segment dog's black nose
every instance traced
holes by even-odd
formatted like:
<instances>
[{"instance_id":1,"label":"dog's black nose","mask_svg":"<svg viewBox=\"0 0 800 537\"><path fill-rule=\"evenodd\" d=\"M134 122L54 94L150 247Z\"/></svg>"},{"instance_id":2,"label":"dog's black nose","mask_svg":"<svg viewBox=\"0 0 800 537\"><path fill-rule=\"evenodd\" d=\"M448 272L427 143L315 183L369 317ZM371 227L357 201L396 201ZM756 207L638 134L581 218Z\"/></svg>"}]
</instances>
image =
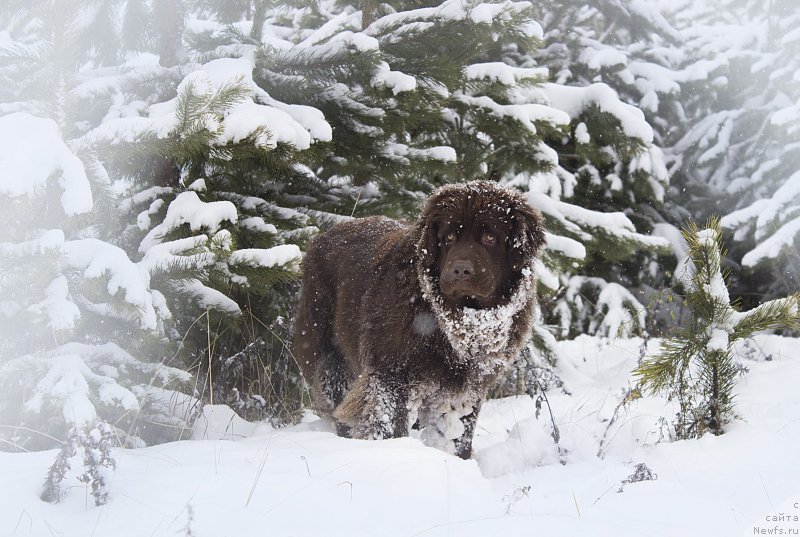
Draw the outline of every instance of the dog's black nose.
<instances>
[{"instance_id":1,"label":"dog's black nose","mask_svg":"<svg viewBox=\"0 0 800 537\"><path fill-rule=\"evenodd\" d=\"M449 267L450 276L452 279L465 280L471 278L475 273L474 264L468 260L456 260Z\"/></svg>"}]
</instances>

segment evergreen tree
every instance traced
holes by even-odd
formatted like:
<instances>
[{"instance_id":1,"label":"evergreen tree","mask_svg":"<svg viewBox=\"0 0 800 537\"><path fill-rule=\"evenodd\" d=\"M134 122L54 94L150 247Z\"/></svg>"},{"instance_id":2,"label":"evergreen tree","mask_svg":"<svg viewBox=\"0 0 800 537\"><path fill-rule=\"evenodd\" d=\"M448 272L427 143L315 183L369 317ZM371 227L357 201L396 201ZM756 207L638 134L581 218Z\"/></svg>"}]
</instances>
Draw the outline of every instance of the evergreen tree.
<instances>
[{"instance_id":1,"label":"evergreen tree","mask_svg":"<svg viewBox=\"0 0 800 537\"><path fill-rule=\"evenodd\" d=\"M800 38L796 30L800 21L800 12L792 0L777 0L765 3L746 0L719 0L700 4L680 1L671 2L668 15L686 38L685 50L681 64L682 71L695 75L685 94L687 121L680 138L668 152L676 184L680 186L676 200L696 215L723 214L722 227L732 234L730 260L733 269L732 292L752 306L762 299L790 294L800 285L797 279L800 260L796 254L800 229L797 207L800 188L800 111L800 86L796 74L800 66Z\"/></svg>"},{"instance_id":2,"label":"evergreen tree","mask_svg":"<svg viewBox=\"0 0 800 537\"><path fill-rule=\"evenodd\" d=\"M282 420L297 418L302 382L295 367L289 368L285 321L294 298L291 284L296 280L301 248L316 231L308 215L286 206L286 200L303 191L303 185L314 182L296 155L309 150L313 141L330 139L330 129L320 113L307 107L293 107L271 99L252 82L253 63L244 58L220 58L199 66L178 85L178 96L150 106L148 117L125 117L107 121L80 140L98 152L119 176L130 172L132 160L141 159L150 164L131 176L123 206L132 219L122 232L120 239L154 268L154 286L162 291L181 313L174 320L175 336L184 345L179 357L186 368L198 368L206 397L211 398L215 374L222 374L221 363L257 341L271 342L247 369L252 381L263 380L253 394L268 402L264 414L280 405ZM218 384L217 402L234 396ZM276 387L279 378L289 377L288 394ZM285 373L278 376L275 367Z\"/></svg>"},{"instance_id":3,"label":"evergreen tree","mask_svg":"<svg viewBox=\"0 0 800 537\"><path fill-rule=\"evenodd\" d=\"M91 494L94 498L96 506L106 505L109 494L109 473L115 469L116 462L111 453L111 448L114 442L112 428L106 422L101 422L87 432L73 427L68 433L66 440L61 446L54 462L49 469L41 495L41 500L53 503L61 501L68 492L68 486L77 486L69 482L70 473L80 483L91 486ZM78 475L74 474L77 464L82 464L84 472ZM80 461L75 461L77 455L81 455Z\"/></svg>"},{"instance_id":4,"label":"evergreen tree","mask_svg":"<svg viewBox=\"0 0 800 537\"><path fill-rule=\"evenodd\" d=\"M583 214L596 223L595 230L578 221L582 231L591 231L591 236L569 235L585 244L587 251L581 266L565 265L560 275L559 292L547 301L548 322L557 325L562 336L573 336L584 332L610 335L639 333L652 324L643 305L667 280L661 266L670 264L666 256L670 251L659 238L652 237L664 221L676 221L688 215L680 213L676 219L676 208L670 199L666 164L660 147L669 141L684 112L679 102L681 74L674 67L680 36L654 7L641 3L602 1L589 4L567 0L555 3L534 3L534 11L539 15L544 31L544 44L539 50L508 49L504 60L519 65L539 65L547 67L558 91L582 95L585 106L573 108L570 137L550 142L558 154L559 165L550 183L560 184L548 194L570 205L600 213L621 212L629 222L624 224L617 216ZM557 231L560 221L569 220L574 211L567 210L552 224ZM640 233L629 237L613 233L623 226Z\"/></svg>"},{"instance_id":5,"label":"evergreen tree","mask_svg":"<svg viewBox=\"0 0 800 537\"><path fill-rule=\"evenodd\" d=\"M413 214L417 201L440 183L488 176L529 191L532 203L544 211L551 234L540 280L554 291L570 280L558 281L562 270L588 258L592 272L629 285L640 277L639 270L624 276L606 269L642 249L666 253L667 242L638 232L630 213L644 233L652 231L649 220L630 207L657 205L663 200L667 177L660 151L653 143L653 130L639 110L623 103L609 86L568 87L546 83L548 75L526 51L535 51L544 36L528 4L456 4L448 1L434 8L396 2L377 6L374 21L362 31L360 13L353 8L322 5L308 20L313 29L297 28L292 45L269 45L281 52L272 62L256 80L272 94L281 91L279 83L288 78L310 91L307 96L294 89L282 99L302 98L320 108L335 129L332 143L322 161L313 166L322 180L345 188L344 208L329 210L362 215L377 212L399 215ZM592 326L601 326L605 314L640 319L642 309L632 294L621 299L607 290L598 305ZM547 307L562 312L562 324L582 332L574 301L571 308ZM321 64L332 69L328 78L308 75ZM593 281L606 287L606 280L583 278L581 288Z\"/></svg>"},{"instance_id":6,"label":"evergreen tree","mask_svg":"<svg viewBox=\"0 0 800 537\"><path fill-rule=\"evenodd\" d=\"M549 68L555 82L573 86L585 86L595 83L603 83L614 89L623 101L641 109L654 129L654 139L660 146L668 143L678 130L678 121L685 117L681 82L686 81L686 73L680 73L677 62L683 55L681 48L683 37L654 5L643 2L622 2L618 0L599 0L588 4L571 0L563 0L555 3L536 3L534 8L540 16L545 32L545 45L538 51L531 51L536 60Z\"/></svg>"},{"instance_id":7,"label":"evergreen tree","mask_svg":"<svg viewBox=\"0 0 800 537\"><path fill-rule=\"evenodd\" d=\"M0 54L3 115L0 119L4 168L0 182L0 201L3 207L0 249L3 345L0 355L3 394L0 398L0 434L4 449L36 449L50 446L71 427L82 427L104 419L113 426L117 440L130 445L176 438L175 426L185 427L184 415L175 415L169 403L174 391L189 383L190 374L165 364L172 352L165 336L171 313L163 294L151 287L151 267L145 262L135 262L116 241L118 215L113 198L114 183L97 155L76 143L76 139L102 120L104 114L99 104L113 92L118 72L107 64L115 58L94 40L107 26L115 8L114 3L36 2L11 6L0 13L8 36Z\"/></svg>"},{"instance_id":8,"label":"evergreen tree","mask_svg":"<svg viewBox=\"0 0 800 537\"><path fill-rule=\"evenodd\" d=\"M151 390L160 387L178 388L191 377L183 371L144 357L144 344L163 345L164 322L171 316L162 294L150 287L150 275L144 265L132 262L123 250L100 237L88 216L94 208L92 181L102 184L105 172L96 160L87 166L66 146L54 121L16 112L0 118L4 167L0 190L0 201L4 206L0 244L0 286L3 344L0 350L0 435L7 449L30 449L51 446L51 438L61 437L71 427L82 427L103 419L114 425L119 439L136 445L144 434L140 417L156 423L162 419L146 410L145 400ZM128 345L138 339L140 346Z\"/></svg>"},{"instance_id":9,"label":"evergreen tree","mask_svg":"<svg viewBox=\"0 0 800 537\"><path fill-rule=\"evenodd\" d=\"M251 341L268 337L271 345L250 368L250 388L256 378L263 380L260 391L273 397L263 410L290 420L298 414L301 380L291 369L282 341L292 296L286 286L295 279L301 244L317 229L307 225L310 217L272 202L272 198L296 195L289 185L294 178L305 180L307 175L293 155L317 138L330 137L330 129L318 112L307 107L271 106L253 102L254 87L246 63L218 61L199 66L173 65L184 49L168 61L151 53L164 50L158 28L150 28L159 5L131 2L109 28L118 32L138 26L149 30L131 43L133 50L120 51L115 66L88 41L96 21L111 18L116 6L105 2L88 11L82 3L40 3L5 13L15 43L6 49L0 75L13 82L3 98L7 110L25 110L56 119L71 151L85 162L95 197L92 212L68 232L87 239L69 250L97 272L88 248L99 256L113 256L124 275L110 274L109 293L116 294L120 279L138 273L143 281L136 290L146 319L140 328L151 332L146 335L124 324L137 313L118 314L114 311L123 307L106 300L106 317L75 326L71 337L109 340L103 350L81 349L93 359L90 369L108 361L114 364L137 361L130 353L155 362L168 360L186 370L202 357L207 361L236 353ZM116 371L121 385L135 388L127 399L129 440L161 441L178 436L191 416L188 402L175 405L175 378L185 383L189 376L179 370L163 369L156 381L141 384L140 371L154 373L159 370L145 364ZM39 228L40 222L9 216L9 228L20 235ZM23 283L42 286L19 260L10 258ZM21 341L46 348L45 335L22 329ZM26 217L39 213L40 196L18 206ZM41 367L30 375L5 378L23 386L43 372ZM271 379L270 362L276 362L281 374ZM314 137L292 115L312 125ZM7 144L9 152L20 151L19 144ZM133 423L133 406L143 420ZM57 379L41 389L57 389ZM78 286L84 284L80 275L72 275ZM103 416L119 426L117 416ZM94 336L101 321L103 336ZM44 82L57 90L45 92ZM5 135L15 137L11 124ZM74 183L67 192L77 196ZM137 429L146 422L149 432ZM59 437L59 428L47 433ZM167 383L171 390L157 389Z\"/></svg>"},{"instance_id":10,"label":"evergreen tree","mask_svg":"<svg viewBox=\"0 0 800 537\"><path fill-rule=\"evenodd\" d=\"M785 298L766 302L751 310L742 312L731 302L726 283L727 277L721 265L725 253L722 243L722 233L719 220L711 219L704 230L700 230L692 223L682 232L689 249L689 264L683 277L685 284L685 299L691 312L688 326L675 331L674 335L663 341L660 352L654 356L646 357L637 371L643 389L654 393L662 392L678 402L679 409L674 424L677 438L696 438L709 431L719 435L734 415L734 389L741 370L732 353L733 342L746 338L758 331L784 327L800 328L800 293Z\"/></svg>"}]
</instances>

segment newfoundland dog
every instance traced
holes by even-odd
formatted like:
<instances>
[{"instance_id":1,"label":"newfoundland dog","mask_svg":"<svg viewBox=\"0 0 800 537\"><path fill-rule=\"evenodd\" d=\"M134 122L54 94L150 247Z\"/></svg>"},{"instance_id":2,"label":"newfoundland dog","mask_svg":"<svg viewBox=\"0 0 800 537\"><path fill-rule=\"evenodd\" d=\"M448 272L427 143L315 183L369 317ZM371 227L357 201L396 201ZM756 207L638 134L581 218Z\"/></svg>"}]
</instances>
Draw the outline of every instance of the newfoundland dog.
<instances>
[{"instance_id":1,"label":"newfoundland dog","mask_svg":"<svg viewBox=\"0 0 800 537\"><path fill-rule=\"evenodd\" d=\"M379 216L344 222L317 236L305 256L301 297L294 332L294 353L312 387L315 409L336 419L339 435L365 439L378 439L410 435L464 458L469 458L477 415L487 391L508 363L516 357L529 336L535 302L534 262L545 241L541 214L527 203L521 194L489 182L482 181L441 187L429 197L418 222L410 224Z\"/></svg>"}]
</instances>

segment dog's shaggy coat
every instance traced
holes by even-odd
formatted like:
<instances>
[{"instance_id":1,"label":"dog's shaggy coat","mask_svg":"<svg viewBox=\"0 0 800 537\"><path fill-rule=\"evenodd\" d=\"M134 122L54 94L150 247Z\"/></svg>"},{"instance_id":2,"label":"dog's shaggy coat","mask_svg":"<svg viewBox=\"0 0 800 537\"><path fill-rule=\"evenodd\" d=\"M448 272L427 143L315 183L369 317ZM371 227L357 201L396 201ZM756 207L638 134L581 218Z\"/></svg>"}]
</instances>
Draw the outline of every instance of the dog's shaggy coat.
<instances>
[{"instance_id":1,"label":"dog's shaggy coat","mask_svg":"<svg viewBox=\"0 0 800 537\"><path fill-rule=\"evenodd\" d=\"M340 434L369 440L414 434L430 444L468 459L475 425L485 393L508 363L516 357L529 336L535 302L535 282L531 268L545 240L541 216L519 193L486 181L441 187L429 197L418 222L409 224L377 216L339 224L315 238L305 258L302 292L295 327L294 352L310 384L316 410L334 417Z\"/></svg>"}]
</instances>

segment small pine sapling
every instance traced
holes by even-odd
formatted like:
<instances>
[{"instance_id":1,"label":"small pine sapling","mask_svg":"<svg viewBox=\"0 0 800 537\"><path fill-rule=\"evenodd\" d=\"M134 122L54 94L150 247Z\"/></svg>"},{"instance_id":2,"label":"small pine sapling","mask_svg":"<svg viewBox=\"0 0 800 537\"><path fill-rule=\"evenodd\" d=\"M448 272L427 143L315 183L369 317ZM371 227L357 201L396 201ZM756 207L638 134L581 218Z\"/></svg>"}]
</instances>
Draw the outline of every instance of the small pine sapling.
<instances>
[{"instance_id":1,"label":"small pine sapling","mask_svg":"<svg viewBox=\"0 0 800 537\"><path fill-rule=\"evenodd\" d=\"M719 436L733 416L735 384L741 371L731 351L735 340L747 338L757 331L786 327L793 328L800 327L800 293L781 299L766 302L747 312L738 311L735 303L731 303L726 282L727 275L720 265L725 253L721 238L722 232L718 218L711 218L702 231L693 222L681 231L688 247L690 264L684 277L685 299L690 313L687 327L677 329L673 337L663 340L659 354L645 358L635 373L643 390L652 393L663 393L678 401L679 409L674 425L677 438L697 438L709 430Z\"/></svg>"},{"instance_id":2,"label":"small pine sapling","mask_svg":"<svg viewBox=\"0 0 800 537\"><path fill-rule=\"evenodd\" d=\"M109 495L108 482L109 473L115 469L117 463L111 454L112 436L113 430L111 426L104 422L100 422L87 434L81 434L79 438L83 452L84 473L78 478L81 482L91 485L91 493L95 500L95 505L99 506L106 504Z\"/></svg>"},{"instance_id":3,"label":"small pine sapling","mask_svg":"<svg viewBox=\"0 0 800 537\"><path fill-rule=\"evenodd\" d=\"M70 460L76 453L75 445L73 441L75 430L73 427L68 434L67 441L63 443L53 463L50 467L40 497L43 501L51 503L56 503L62 500L65 494L61 483L66 477L71 468Z\"/></svg>"},{"instance_id":4,"label":"small pine sapling","mask_svg":"<svg viewBox=\"0 0 800 537\"><path fill-rule=\"evenodd\" d=\"M40 498L45 502L56 503L62 500L67 493L62 484L72 468L72 464L76 455L81 454L84 472L76 476L78 481L91 486L91 493L94 498L96 506L106 505L108 498L108 483L109 471L115 469L116 463L111 453L113 429L108 423L100 422L88 432L74 427L68 433L66 442L64 442L48 472Z\"/></svg>"}]
</instances>

